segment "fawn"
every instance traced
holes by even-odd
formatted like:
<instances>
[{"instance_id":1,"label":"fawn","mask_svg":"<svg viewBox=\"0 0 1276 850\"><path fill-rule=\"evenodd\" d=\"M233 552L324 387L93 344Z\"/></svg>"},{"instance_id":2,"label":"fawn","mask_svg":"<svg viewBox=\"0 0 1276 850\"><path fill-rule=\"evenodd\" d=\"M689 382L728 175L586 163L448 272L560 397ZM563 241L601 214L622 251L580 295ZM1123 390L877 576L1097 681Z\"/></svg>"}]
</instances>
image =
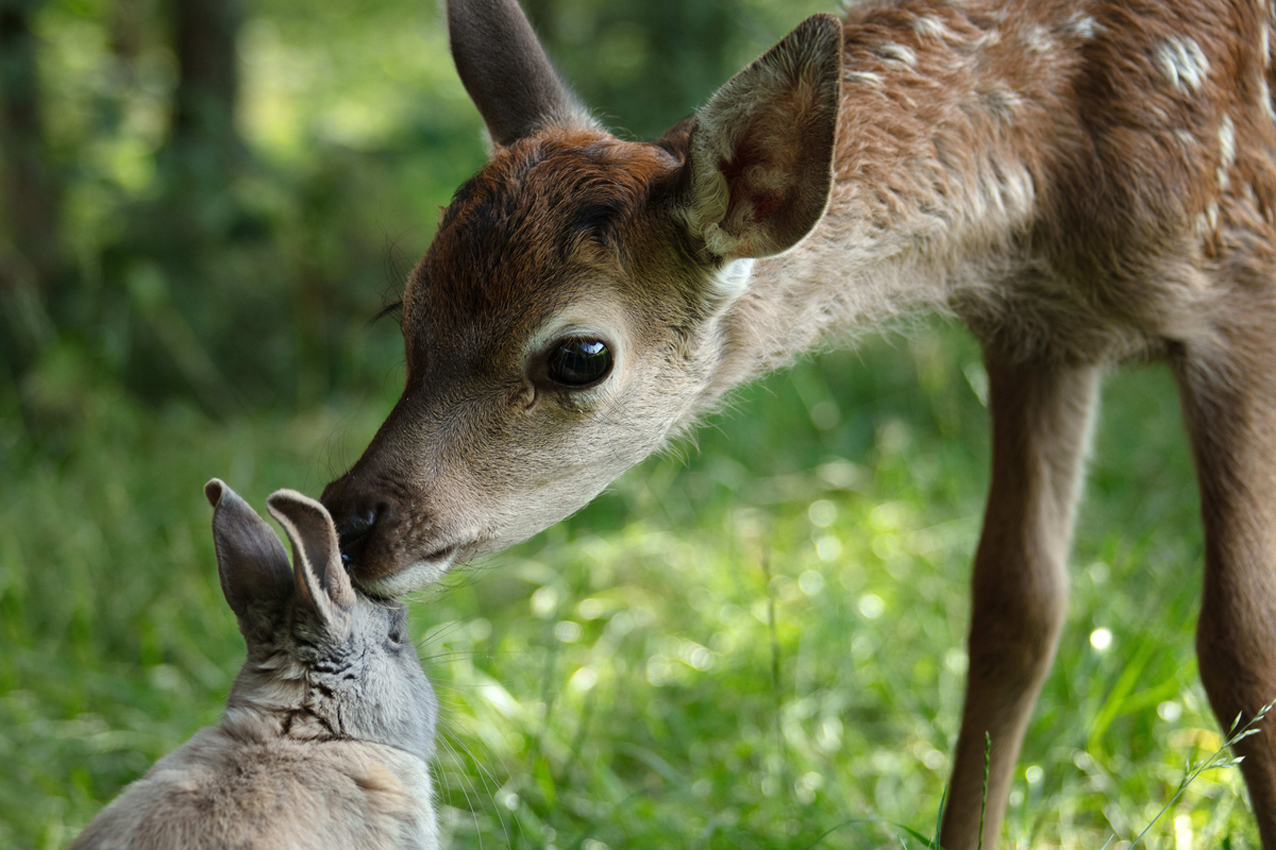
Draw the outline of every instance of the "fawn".
<instances>
[{"instance_id":1,"label":"fawn","mask_svg":"<svg viewBox=\"0 0 1276 850\"><path fill-rule=\"evenodd\" d=\"M1203 684L1220 719L1249 718L1276 694L1276 293L1276 173L1270 2L1075 0L871 0L837 16L813 16L721 88L696 115L652 143L622 141L603 131L560 81L515 0L448 0L448 20L455 64L492 137L491 159L456 195L402 296L407 388L360 460L323 494L341 529L343 554L362 586L387 595L430 583L454 564L523 540L584 505L617 476L714 408L729 390L814 346L914 310L935 309L961 317L982 344L989 378L993 441L991 489L974 565L967 693L941 841L948 850L968 850L978 844L986 732L991 740L986 820L999 825L1026 722L1053 657L1067 605L1065 564L1099 379L1111 363L1160 357L1174 369L1196 464L1205 530L1204 587L1197 642ZM1237 746L1265 848L1276 850L1276 732L1269 723ZM999 830L988 828L981 849L994 848Z\"/></svg>"}]
</instances>

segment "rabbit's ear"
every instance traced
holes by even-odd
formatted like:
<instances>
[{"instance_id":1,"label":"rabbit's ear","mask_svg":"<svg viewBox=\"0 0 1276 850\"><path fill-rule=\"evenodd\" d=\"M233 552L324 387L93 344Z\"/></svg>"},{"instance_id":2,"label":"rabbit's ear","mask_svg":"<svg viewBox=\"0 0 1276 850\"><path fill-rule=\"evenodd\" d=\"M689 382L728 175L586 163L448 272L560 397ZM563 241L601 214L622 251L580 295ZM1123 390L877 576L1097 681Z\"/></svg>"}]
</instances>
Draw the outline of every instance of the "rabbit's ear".
<instances>
[{"instance_id":1,"label":"rabbit's ear","mask_svg":"<svg viewBox=\"0 0 1276 850\"><path fill-rule=\"evenodd\" d=\"M295 583L299 601L311 609L328 628L338 633L343 632L356 599L350 579L341 561L336 530L330 515L320 503L295 491L278 490L268 498L268 509L284 529L293 546Z\"/></svg>"},{"instance_id":2,"label":"rabbit's ear","mask_svg":"<svg viewBox=\"0 0 1276 850\"><path fill-rule=\"evenodd\" d=\"M244 625L250 604L256 603L275 609L291 596L291 572L286 553L276 534L248 504L221 480L214 478L205 485L205 495L214 509L212 527L220 580L224 595L230 607Z\"/></svg>"}]
</instances>

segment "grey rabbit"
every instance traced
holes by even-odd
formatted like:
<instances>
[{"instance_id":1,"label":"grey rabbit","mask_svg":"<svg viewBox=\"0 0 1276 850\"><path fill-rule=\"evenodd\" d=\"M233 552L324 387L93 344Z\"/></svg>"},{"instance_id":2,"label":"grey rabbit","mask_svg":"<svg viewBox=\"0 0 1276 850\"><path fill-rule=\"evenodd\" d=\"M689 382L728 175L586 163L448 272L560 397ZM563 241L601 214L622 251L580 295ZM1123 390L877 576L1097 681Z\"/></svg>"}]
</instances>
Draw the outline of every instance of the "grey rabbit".
<instances>
[{"instance_id":1,"label":"grey rabbit","mask_svg":"<svg viewBox=\"0 0 1276 850\"><path fill-rule=\"evenodd\" d=\"M94 819L72 846L72 850L274 848L438 848L439 840L429 763L433 754L437 703L408 633L405 606L369 599L355 591L339 557L337 532L323 505L289 489L269 496L268 508L292 542L294 567L276 535L242 498L215 478L204 489L214 509L213 532L221 586L247 644L247 660L233 685L220 724L202 729L125 790Z\"/></svg>"}]
</instances>

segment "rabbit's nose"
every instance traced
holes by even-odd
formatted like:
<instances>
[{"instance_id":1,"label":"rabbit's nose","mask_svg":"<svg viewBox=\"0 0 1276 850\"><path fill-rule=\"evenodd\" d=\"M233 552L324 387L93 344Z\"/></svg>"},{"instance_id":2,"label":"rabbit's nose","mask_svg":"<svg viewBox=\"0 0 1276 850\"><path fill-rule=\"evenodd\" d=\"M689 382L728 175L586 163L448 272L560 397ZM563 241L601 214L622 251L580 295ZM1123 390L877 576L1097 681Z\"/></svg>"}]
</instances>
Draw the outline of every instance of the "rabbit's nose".
<instances>
[{"instance_id":1,"label":"rabbit's nose","mask_svg":"<svg viewBox=\"0 0 1276 850\"><path fill-rule=\"evenodd\" d=\"M388 506L384 502L369 506L364 506L354 510L337 526L339 547L343 565L348 573L363 555L373 531L379 520L387 511Z\"/></svg>"}]
</instances>

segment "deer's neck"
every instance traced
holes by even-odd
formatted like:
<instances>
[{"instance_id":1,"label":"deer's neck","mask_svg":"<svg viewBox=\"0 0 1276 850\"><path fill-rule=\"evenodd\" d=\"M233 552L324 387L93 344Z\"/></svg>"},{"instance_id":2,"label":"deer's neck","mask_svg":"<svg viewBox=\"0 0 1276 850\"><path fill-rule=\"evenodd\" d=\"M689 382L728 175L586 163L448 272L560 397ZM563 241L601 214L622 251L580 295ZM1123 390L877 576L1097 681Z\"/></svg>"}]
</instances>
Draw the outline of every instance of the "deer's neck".
<instances>
[{"instance_id":1,"label":"deer's neck","mask_svg":"<svg viewBox=\"0 0 1276 850\"><path fill-rule=\"evenodd\" d=\"M831 205L823 221L804 242L784 256L756 262L747 292L724 314L722 359L716 396L732 385L784 364L826 338L852 336L858 330L876 328L902 313L929 308L949 309L1013 278L1028 262L1028 236L1045 200L1051 162L1068 154L1072 108L1066 93L1078 45L1092 37L1095 24L1080 11L1050 21L1051 10L1002 8L984 13L976 2L960 10L929 0L867 10L846 24L841 122Z\"/></svg>"}]
</instances>

